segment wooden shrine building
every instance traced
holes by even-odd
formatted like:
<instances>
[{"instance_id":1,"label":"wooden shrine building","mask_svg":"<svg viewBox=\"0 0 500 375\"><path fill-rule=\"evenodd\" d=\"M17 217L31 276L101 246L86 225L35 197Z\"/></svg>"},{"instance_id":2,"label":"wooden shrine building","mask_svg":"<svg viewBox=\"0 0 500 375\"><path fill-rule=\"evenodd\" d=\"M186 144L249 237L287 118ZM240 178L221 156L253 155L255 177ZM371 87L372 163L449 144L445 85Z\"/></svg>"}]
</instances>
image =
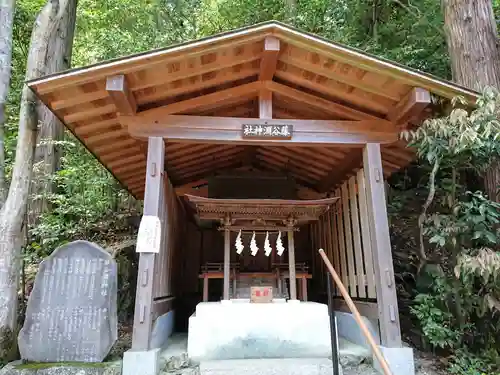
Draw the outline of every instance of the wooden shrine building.
<instances>
[{"instance_id":1,"label":"wooden shrine building","mask_svg":"<svg viewBox=\"0 0 500 375\"><path fill-rule=\"evenodd\" d=\"M316 250L324 248L363 315L378 321L382 346L401 347L401 339L384 188L384 179L413 161L415 156L399 138L400 130L416 127L433 113L433 97L449 100L459 95L474 103L478 95L454 84L274 22L270 22L182 44L72 70L28 82L29 87L130 193L144 201L144 216L160 218L162 236L159 248L140 249L133 341L134 351L147 351L161 344L153 328L158 320L175 310L177 326L184 326L199 303L237 298L235 283L270 276L281 298L326 302L326 270ZM275 243L282 232L285 252L278 257ZM259 251L253 256L248 248L254 232ZM234 245L240 230L244 251L238 255ZM263 245L268 232L272 250L267 257ZM346 309L339 297L338 310Z\"/></svg>"}]
</instances>

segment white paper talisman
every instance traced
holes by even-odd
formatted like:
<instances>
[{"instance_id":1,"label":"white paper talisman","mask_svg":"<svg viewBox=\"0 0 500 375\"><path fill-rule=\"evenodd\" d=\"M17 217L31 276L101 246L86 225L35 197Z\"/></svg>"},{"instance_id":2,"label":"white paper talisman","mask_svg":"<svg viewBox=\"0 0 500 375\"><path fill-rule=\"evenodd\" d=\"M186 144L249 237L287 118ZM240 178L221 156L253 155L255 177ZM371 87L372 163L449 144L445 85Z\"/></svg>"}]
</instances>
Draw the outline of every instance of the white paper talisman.
<instances>
[{"instance_id":1,"label":"white paper talisman","mask_svg":"<svg viewBox=\"0 0 500 375\"><path fill-rule=\"evenodd\" d=\"M136 252L160 253L161 235L161 222L159 217L150 215L144 215L141 220L137 238Z\"/></svg>"}]
</instances>

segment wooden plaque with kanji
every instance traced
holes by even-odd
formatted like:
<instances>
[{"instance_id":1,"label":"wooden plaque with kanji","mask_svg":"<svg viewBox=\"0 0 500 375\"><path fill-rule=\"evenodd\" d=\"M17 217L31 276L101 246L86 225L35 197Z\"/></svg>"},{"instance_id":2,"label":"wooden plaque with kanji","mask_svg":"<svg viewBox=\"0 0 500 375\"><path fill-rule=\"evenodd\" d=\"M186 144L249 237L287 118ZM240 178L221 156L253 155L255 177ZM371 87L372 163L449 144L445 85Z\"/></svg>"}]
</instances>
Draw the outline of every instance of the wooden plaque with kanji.
<instances>
[{"instance_id":1,"label":"wooden plaque with kanji","mask_svg":"<svg viewBox=\"0 0 500 375\"><path fill-rule=\"evenodd\" d=\"M253 303L271 303L273 299L273 288L270 286L254 286L250 287L250 302Z\"/></svg>"}]
</instances>

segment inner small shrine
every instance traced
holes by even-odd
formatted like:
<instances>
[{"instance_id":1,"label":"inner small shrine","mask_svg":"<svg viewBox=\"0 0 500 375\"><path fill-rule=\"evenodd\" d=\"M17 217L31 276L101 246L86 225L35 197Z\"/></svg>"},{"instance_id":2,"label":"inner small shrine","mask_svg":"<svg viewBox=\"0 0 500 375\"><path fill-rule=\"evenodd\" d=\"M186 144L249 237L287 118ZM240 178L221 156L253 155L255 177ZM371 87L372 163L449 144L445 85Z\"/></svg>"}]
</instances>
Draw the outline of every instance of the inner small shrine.
<instances>
[{"instance_id":1,"label":"inner small shrine","mask_svg":"<svg viewBox=\"0 0 500 375\"><path fill-rule=\"evenodd\" d=\"M316 200L247 199L220 199L186 195L187 200L194 208L199 219L203 221L216 221L219 225L218 230L224 234L224 248L219 250L224 252L224 264L208 263L203 266L199 278L203 279L203 302L208 301L210 279L223 279L223 300L238 299L249 299L251 286L272 286L273 298L297 300L297 281L300 281L300 299L307 302L307 280L313 277L305 263L297 264L295 260L295 232L299 231L301 226L318 220L339 198L328 198ZM235 262L231 262L231 251L233 243L230 235L236 236L234 243Z\"/></svg>"}]
</instances>

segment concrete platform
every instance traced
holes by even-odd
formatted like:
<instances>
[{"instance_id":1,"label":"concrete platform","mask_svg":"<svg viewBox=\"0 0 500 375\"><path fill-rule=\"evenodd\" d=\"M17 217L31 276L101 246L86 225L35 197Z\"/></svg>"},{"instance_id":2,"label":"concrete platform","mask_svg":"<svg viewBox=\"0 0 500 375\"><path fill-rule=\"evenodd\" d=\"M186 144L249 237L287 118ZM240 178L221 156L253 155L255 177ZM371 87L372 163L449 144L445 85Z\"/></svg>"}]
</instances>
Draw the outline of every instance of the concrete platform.
<instances>
[{"instance_id":1,"label":"concrete platform","mask_svg":"<svg viewBox=\"0 0 500 375\"><path fill-rule=\"evenodd\" d=\"M275 303L263 304L227 301L221 302L207 302L198 304L195 313L189 320L188 354L190 359L198 361L244 359L277 358L328 358L331 352L330 341L329 317L326 305L313 302L290 301L285 303Z\"/></svg>"}]
</instances>

